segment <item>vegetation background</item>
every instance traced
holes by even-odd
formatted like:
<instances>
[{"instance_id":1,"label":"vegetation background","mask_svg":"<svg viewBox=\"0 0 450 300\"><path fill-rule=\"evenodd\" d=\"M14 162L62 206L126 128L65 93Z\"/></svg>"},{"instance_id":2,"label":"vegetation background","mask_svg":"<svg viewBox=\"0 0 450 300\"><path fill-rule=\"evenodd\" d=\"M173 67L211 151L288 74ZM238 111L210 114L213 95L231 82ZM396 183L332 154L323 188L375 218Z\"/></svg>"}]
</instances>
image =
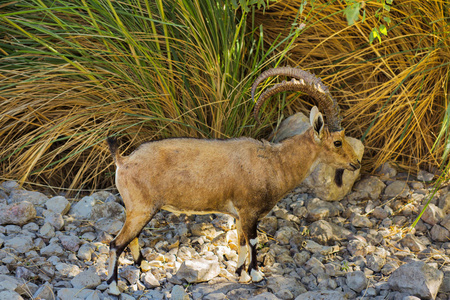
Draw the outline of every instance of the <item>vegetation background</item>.
<instances>
[{"instance_id":1,"label":"vegetation background","mask_svg":"<svg viewBox=\"0 0 450 300\"><path fill-rule=\"evenodd\" d=\"M15 179L25 183L42 184L74 194L84 191L112 186L114 168L104 140L109 135L120 136L123 151L130 152L144 141L180 136L208 138L229 138L243 136L264 138L287 116L297 111L306 111L313 105L299 93L280 95L262 108L262 124L258 126L251 116L253 104L250 98L250 88L254 79L266 68L286 65L297 66L321 77L340 105L346 134L363 140L366 148L363 164L365 172L371 172L388 160L413 173L422 167L443 177L447 176L450 145L449 128L450 30L450 3L446 0L423 1L409 0L326 1L322 0L245 1L227 0L208 1L194 0L66 0L17 0L0 4L0 175L2 179Z\"/></svg>"}]
</instances>

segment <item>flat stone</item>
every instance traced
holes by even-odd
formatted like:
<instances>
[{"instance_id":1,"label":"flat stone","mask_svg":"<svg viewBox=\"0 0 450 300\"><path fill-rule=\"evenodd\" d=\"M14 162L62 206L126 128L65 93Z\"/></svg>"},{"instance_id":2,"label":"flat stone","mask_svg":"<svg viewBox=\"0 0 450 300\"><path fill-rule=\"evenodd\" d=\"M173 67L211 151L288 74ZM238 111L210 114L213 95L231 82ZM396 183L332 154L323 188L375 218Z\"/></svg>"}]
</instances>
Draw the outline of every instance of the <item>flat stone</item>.
<instances>
[{"instance_id":1,"label":"flat stone","mask_svg":"<svg viewBox=\"0 0 450 300\"><path fill-rule=\"evenodd\" d=\"M433 180L434 178L434 174L427 172L423 170L420 170L418 173L417 179L421 181L423 181L428 182Z\"/></svg>"},{"instance_id":2,"label":"flat stone","mask_svg":"<svg viewBox=\"0 0 450 300\"><path fill-rule=\"evenodd\" d=\"M354 190L358 192L367 194L367 195L370 199L374 200L378 199L380 195L386 186L378 177L372 176L355 183Z\"/></svg>"},{"instance_id":3,"label":"flat stone","mask_svg":"<svg viewBox=\"0 0 450 300\"><path fill-rule=\"evenodd\" d=\"M287 290L295 297L307 291L303 284L295 278L291 277L287 277L278 275L273 275L267 278L267 288L274 293L277 297L281 298L281 295L276 293L283 291L283 290Z\"/></svg>"},{"instance_id":4,"label":"flat stone","mask_svg":"<svg viewBox=\"0 0 450 300\"><path fill-rule=\"evenodd\" d=\"M421 243L420 240L414 235L409 233L407 234L406 234L404 238L403 238L399 241L402 246L407 247L412 251L417 252L423 251L427 247Z\"/></svg>"},{"instance_id":5,"label":"flat stone","mask_svg":"<svg viewBox=\"0 0 450 300\"><path fill-rule=\"evenodd\" d=\"M176 274L178 278L183 279L190 283L196 283L210 280L219 275L220 271L220 267L218 262L213 260L208 260L201 258L199 259L184 261L181 265L179 269Z\"/></svg>"},{"instance_id":6,"label":"flat stone","mask_svg":"<svg viewBox=\"0 0 450 300\"><path fill-rule=\"evenodd\" d=\"M79 219L90 219L93 207L96 202L94 198L89 196L85 196L79 201L74 205L72 205L69 214Z\"/></svg>"},{"instance_id":7,"label":"flat stone","mask_svg":"<svg viewBox=\"0 0 450 300\"><path fill-rule=\"evenodd\" d=\"M57 196L51 198L45 202L45 205L47 209L48 210L64 215L69 211L71 206L69 202L65 197L61 196Z\"/></svg>"},{"instance_id":8,"label":"flat stone","mask_svg":"<svg viewBox=\"0 0 450 300\"><path fill-rule=\"evenodd\" d=\"M379 176L380 174L381 179L383 180L387 180L391 178L394 178L397 174L397 170L394 168L392 166L389 162L385 162L380 168L379 167L376 171Z\"/></svg>"},{"instance_id":9,"label":"flat stone","mask_svg":"<svg viewBox=\"0 0 450 300\"><path fill-rule=\"evenodd\" d=\"M388 199L396 197L401 198L405 198L409 195L410 189L406 181L403 181L397 180L391 183L385 188L383 196L384 199Z\"/></svg>"},{"instance_id":10,"label":"flat stone","mask_svg":"<svg viewBox=\"0 0 450 300\"><path fill-rule=\"evenodd\" d=\"M79 247L82 242L77 236L71 236L63 235L65 236L60 236L59 239L63 248L74 252L78 251Z\"/></svg>"},{"instance_id":11,"label":"flat stone","mask_svg":"<svg viewBox=\"0 0 450 300\"><path fill-rule=\"evenodd\" d=\"M434 267L431 266L422 261L415 261L402 265L389 276L388 283L391 289L407 293L410 295L416 296L422 299L435 299L443 279L443 272Z\"/></svg>"},{"instance_id":12,"label":"flat stone","mask_svg":"<svg viewBox=\"0 0 450 300\"><path fill-rule=\"evenodd\" d=\"M9 247L15 249L17 252L22 253L26 253L30 251L34 248L34 244L32 238L28 236L22 235L20 235L8 240L5 240L4 245L4 247Z\"/></svg>"},{"instance_id":13,"label":"flat stone","mask_svg":"<svg viewBox=\"0 0 450 300\"><path fill-rule=\"evenodd\" d=\"M101 282L100 276L93 270L92 269L88 269L88 270L82 272L76 275L70 282L74 288L82 288L91 289L97 287Z\"/></svg>"},{"instance_id":14,"label":"flat stone","mask_svg":"<svg viewBox=\"0 0 450 300\"><path fill-rule=\"evenodd\" d=\"M40 250L40 254L46 256L50 257L51 256L59 256L63 254L64 252L63 248L60 245L51 243L47 246L43 248Z\"/></svg>"},{"instance_id":15,"label":"flat stone","mask_svg":"<svg viewBox=\"0 0 450 300\"><path fill-rule=\"evenodd\" d=\"M0 205L0 225L13 224L21 226L27 223L32 220L36 217L36 210L33 204L27 201L22 201L24 202L17 203L10 205Z\"/></svg>"},{"instance_id":16,"label":"flat stone","mask_svg":"<svg viewBox=\"0 0 450 300\"><path fill-rule=\"evenodd\" d=\"M188 295L183 287L179 285L175 285L172 289L171 296L170 300L190 300L189 295Z\"/></svg>"},{"instance_id":17,"label":"flat stone","mask_svg":"<svg viewBox=\"0 0 450 300\"><path fill-rule=\"evenodd\" d=\"M16 203L26 201L38 206L43 206L49 199L47 196L39 192L22 190L13 190L10 195L10 201L14 203Z\"/></svg>"},{"instance_id":18,"label":"flat stone","mask_svg":"<svg viewBox=\"0 0 450 300\"><path fill-rule=\"evenodd\" d=\"M343 227L325 220L318 220L313 223L308 227L311 237L317 242L322 244L326 244L344 239L348 236L351 235L351 231Z\"/></svg>"},{"instance_id":19,"label":"flat stone","mask_svg":"<svg viewBox=\"0 0 450 300\"><path fill-rule=\"evenodd\" d=\"M421 218L422 221L431 225L434 225L440 222L444 218L444 214L442 210L434 204L430 203L425 210ZM424 206L420 206L419 210L421 210L425 207Z\"/></svg>"},{"instance_id":20,"label":"flat stone","mask_svg":"<svg viewBox=\"0 0 450 300\"><path fill-rule=\"evenodd\" d=\"M437 224L435 224L432 228L430 232L431 234L431 238L435 241L442 242L446 242L449 240L450 236L450 231L443 227Z\"/></svg>"},{"instance_id":21,"label":"flat stone","mask_svg":"<svg viewBox=\"0 0 450 300\"><path fill-rule=\"evenodd\" d=\"M369 219L368 217L357 214L354 214L351 221L351 224L356 227L370 228L374 225L373 224Z\"/></svg>"},{"instance_id":22,"label":"flat stone","mask_svg":"<svg viewBox=\"0 0 450 300\"><path fill-rule=\"evenodd\" d=\"M331 290L328 290L324 291L310 291L302 294L296 297L295 300L339 300L346 299L345 295L343 292Z\"/></svg>"},{"instance_id":23,"label":"flat stone","mask_svg":"<svg viewBox=\"0 0 450 300\"><path fill-rule=\"evenodd\" d=\"M353 271L355 272L350 272L346 274L346 282L349 287L353 290L358 293L365 289L367 286L368 281L366 275L361 271Z\"/></svg>"},{"instance_id":24,"label":"flat stone","mask_svg":"<svg viewBox=\"0 0 450 300\"><path fill-rule=\"evenodd\" d=\"M4 181L6 182L2 182L1 186L4 191L9 194L10 193L15 190L19 189L20 187L20 185L15 181Z\"/></svg>"},{"instance_id":25,"label":"flat stone","mask_svg":"<svg viewBox=\"0 0 450 300\"><path fill-rule=\"evenodd\" d=\"M308 219L311 221L316 221L324 218L336 216L338 215L339 211L336 206L332 203L325 201L321 200L318 198L313 198L308 201L306 206L308 211Z\"/></svg>"}]
</instances>

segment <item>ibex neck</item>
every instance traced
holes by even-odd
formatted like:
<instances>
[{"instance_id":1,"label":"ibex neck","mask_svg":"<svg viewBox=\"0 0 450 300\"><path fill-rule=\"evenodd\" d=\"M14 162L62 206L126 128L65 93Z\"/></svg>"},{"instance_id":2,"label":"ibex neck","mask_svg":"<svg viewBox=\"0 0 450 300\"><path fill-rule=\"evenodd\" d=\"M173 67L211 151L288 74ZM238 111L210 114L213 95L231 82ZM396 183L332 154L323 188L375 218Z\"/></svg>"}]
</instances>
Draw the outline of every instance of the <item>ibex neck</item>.
<instances>
[{"instance_id":1,"label":"ibex neck","mask_svg":"<svg viewBox=\"0 0 450 300\"><path fill-rule=\"evenodd\" d=\"M280 152L281 166L283 169L284 179L288 186L285 188L292 189L299 185L314 169L317 166L320 147L314 140L314 135L312 129L308 129L304 134L287 139L282 142L282 149Z\"/></svg>"}]
</instances>

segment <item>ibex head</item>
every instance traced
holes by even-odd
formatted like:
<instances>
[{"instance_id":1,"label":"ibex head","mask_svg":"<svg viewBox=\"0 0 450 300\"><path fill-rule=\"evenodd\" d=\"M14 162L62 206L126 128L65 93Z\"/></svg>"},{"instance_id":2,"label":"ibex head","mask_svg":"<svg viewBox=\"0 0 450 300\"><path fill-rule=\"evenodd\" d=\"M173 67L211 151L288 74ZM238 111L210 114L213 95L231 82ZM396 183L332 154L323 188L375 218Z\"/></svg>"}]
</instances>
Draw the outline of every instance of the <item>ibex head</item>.
<instances>
[{"instance_id":1,"label":"ibex head","mask_svg":"<svg viewBox=\"0 0 450 300\"><path fill-rule=\"evenodd\" d=\"M336 168L335 182L338 186L342 186L342 178L344 169L354 171L360 168L360 163L353 149L346 140L344 130L341 126L341 118L337 103L330 94L328 88L322 83L320 79L308 72L300 69L288 67L281 67L268 70L262 73L255 81L252 87L252 98L253 100L257 86L268 77L280 75L293 77L291 81L284 81L275 85L262 93L255 105L254 116L259 124L258 112L265 100L277 93L284 91L300 91L304 92L313 98L318 102L320 109L324 112L329 126L325 127L323 117L318 108L314 106L311 111L310 118L314 133L314 139L325 149L322 153L321 161Z\"/></svg>"}]
</instances>

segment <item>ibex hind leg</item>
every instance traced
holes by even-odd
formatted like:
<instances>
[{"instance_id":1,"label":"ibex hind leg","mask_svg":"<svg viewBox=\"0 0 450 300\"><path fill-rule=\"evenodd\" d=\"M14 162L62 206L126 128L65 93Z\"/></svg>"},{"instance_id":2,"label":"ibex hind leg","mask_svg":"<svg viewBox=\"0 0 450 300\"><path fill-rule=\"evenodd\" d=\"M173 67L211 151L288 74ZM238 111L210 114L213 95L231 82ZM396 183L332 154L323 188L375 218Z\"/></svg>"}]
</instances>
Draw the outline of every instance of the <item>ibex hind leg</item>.
<instances>
[{"instance_id":1,"label":"ibex hind leg","mask_svg":"<svg viewBox=\"0 0 450 300\"><path fill-rule=\"evenodd\" d=\"M141 211L127 211L127 215L125 223L123 227L119 233L116 237L110 244L110 253L108 274L110 274L110 278L107 280L107 284L116 283L118 278L118 259L121 254L124 250L132 241L138 244L134 244L130 247L132 251L133 258L138 260L142 258L140 253L139 248L137 237L147 223L151 220L154 215L158 210L154 208L151 212ZM133 240L136 238L135 242Z\"/></svg>"}]
</instances>

